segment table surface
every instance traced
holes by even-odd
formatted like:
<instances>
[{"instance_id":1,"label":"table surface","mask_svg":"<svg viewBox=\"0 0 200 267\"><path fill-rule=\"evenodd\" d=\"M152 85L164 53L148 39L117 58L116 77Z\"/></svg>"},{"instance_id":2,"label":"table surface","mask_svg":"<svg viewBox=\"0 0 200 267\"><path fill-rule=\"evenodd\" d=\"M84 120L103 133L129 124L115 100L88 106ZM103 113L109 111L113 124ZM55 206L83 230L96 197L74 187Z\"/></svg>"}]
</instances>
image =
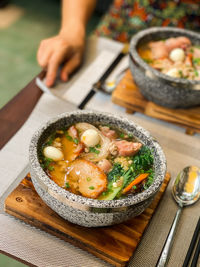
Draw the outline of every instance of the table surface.
<instances>
[{"instance_id":1,"label":"table surface","mask_svg":"<svg viewBox=\"0 0 200 267\"><path fill-rule=\"evenodd\" d=\"M69 257L78 255L76 260L80 263L74 263L76 267L82 266L81 261L85 260L86 266L109 266L87 254L85 254L81 251L41 233L35 230L29 238L30 233L28 228L20 223L15 224L16 230L13 232L14 221L10 219L6 220L5 217L0 217L0 229L3 225L9 232L3 236L0 249L2 253L9 255L31 266L41 266L41 262L47 261L43 266L50 266L48 262L52 262L51 266L64 266L55 262L55 254L60 252L60 258L67 262ZM199 160L200 139L200 135L190 136L185 135L182 129L173 125L149 118L141 114L133 114L135 115L126 114L127 117L151 131L152 135L158 139L165 151L168 163L168 169L174 178L179 170L186 165L198 164ZM75 107L71 107L69 103L61 102L57 99L53 100L53 96L46 99L44 94L41 98L42 94L40 90L35 84L34 78L26 87L3 108L0 111L0 120L1 124L0 131L0 147L2 148L21 127L29 116L39 99L39 107L42 115L44 104L49 105L48 109L51 110L54 105L60 103L59 111L63 112L69 104L68 111ZM170 187L168 187L163 200L160 204L129 266L149 266L149 261L152 265L155 263L160 252L174 217L177 207L171 197ZM185 209L180 221L169 264L169 266L180 266L183 260L193 233L199 215L200 203ZM98 92L88 104L86 108L116 113L125 116L123 109L111 103L110 97ZM23 239L23 244L19 244L19 248L13 248L19 237L18 233L23 230L27 235L27 240ZM50 247L46 247L47 242L51 246L56 243L57 251L54 247L55 253ZM6 242L10 242L13 247L8 249ZM28 249L32 250L33 254L27 256ZM40 73L41 78L45 73ZM16 158L11 156L11 160ZM39 250L35 248L41 246ZM53 115L49 112L49 116ZM11 144L9 149L11 152Z\"/></svg>"},{"instance_id":2,"label":"table surface","mask_svg":"<svg viewBox=\"0 0 200 267\"><path fill-rule=\"evenodd\" d=\"M0 122L1 126L0 129L0 151L3 147L21 127L28 118L33 109L37 103L42 94L42 92L37 86L35 83L35 77L31 82L24 87L20 92L3 107L0 111ZM34 266L28 262L21 259L4 251L0 250L0 252L21 262L30 266ZM37 77L43 78L45 74L44 72L41 72Z\"/></svg>"},{"instance_id":3,"label":"table surface","mask_svg":"<svg viewBox=\"0 0 200 267\"><path fill-rule=\"evenodd\" d=\"M42 91L36 86L35 82L35 78L12 99L0 110L0 149L6 144L13 135L17 132L27 119L35 106L39 99L42 94ZM38 75L42 79L46 73L42 72Z\"/></svg>"}]
</instances>

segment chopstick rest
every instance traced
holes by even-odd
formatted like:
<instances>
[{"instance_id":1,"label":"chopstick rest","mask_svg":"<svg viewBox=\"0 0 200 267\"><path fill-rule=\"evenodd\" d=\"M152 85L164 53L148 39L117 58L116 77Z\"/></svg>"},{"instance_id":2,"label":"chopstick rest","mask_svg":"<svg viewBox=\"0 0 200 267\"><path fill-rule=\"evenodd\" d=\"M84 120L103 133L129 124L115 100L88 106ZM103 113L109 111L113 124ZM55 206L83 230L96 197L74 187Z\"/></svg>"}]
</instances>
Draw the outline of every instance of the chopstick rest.
<instances>
[{"instance_id":1,"label":"chopstick rest","mask_svg":"<svg viewBox=\"0 0 200 267\"><path fill-rule=\"evenodd\" d=\"M187 253L182 267L188 267L189 262L197 240L200 230L200 217L199 219L196 226L191 242ZM195 258L195 254L197 258L198 261L198 254L199 254L200 250L200 237L198 243L194 256ZM193 263L194 259L193 257L193 261L192 261ZM196 254L197 253L198 253L197 255ZM194 264L193 266L195 266Z\"/></svg>"}]
</instances>

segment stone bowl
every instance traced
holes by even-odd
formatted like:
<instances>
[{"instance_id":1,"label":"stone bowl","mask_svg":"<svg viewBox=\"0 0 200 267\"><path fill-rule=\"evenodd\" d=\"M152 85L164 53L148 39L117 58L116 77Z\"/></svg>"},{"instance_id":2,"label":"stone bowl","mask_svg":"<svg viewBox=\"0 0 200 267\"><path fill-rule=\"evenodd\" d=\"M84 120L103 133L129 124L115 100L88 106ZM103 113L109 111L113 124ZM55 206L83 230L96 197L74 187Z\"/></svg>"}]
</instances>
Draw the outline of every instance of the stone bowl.
<instances>
[{"instance_id":1,"label":"stone bowl","mask_svg":"<svg viewBox=\"0 0 200 267\"><path fill-rule=\"evenodd\" d=\"M139 55L137 51L138 47L143 44L147 42L170 38L171 37L185 36L189 38L193 44L200 45L200 34L190 31L182 29L177 28L165 27L155 27L145 30L141 31L132 37L130 44L129 62L131 71L135 82L139 88L143 96L149 100L156 103L156 104L170 108L188 108L193 106L200 105L200 81L189 80L180 78L174 78L164 74L148 65Z\"/></svg>"},{"instance_id":2,"label":"stone bowl","mask_svg":"<svg viewBox=\"0 0 200 267\"><path fill-rule=\"evenodd\" d=\"M158 142L143 128L133 122L119 116L106 113L102 113L91 111L73 111L75 112L66 113L59 115L55 118L51 119L36 131L31 140L29 151L30 170L32 181L37 192L44 202L63 218L73 223L88 227L96 227L117 224L141 214L150 204L158 191L165 177L166 169L166 161L165 156ZM125 199L104 201L87 198L72 193L60 187L48 177L40 165L38 157L39 151L44 141L56 130L65 127L67 127L78 122L99 123L108 124L114 127L123 129L132 134L145 145L152 149L155 160L154 159L155 178L153 184L146 190L136 195L128 195Z\"/></svg>"}]
</instances>

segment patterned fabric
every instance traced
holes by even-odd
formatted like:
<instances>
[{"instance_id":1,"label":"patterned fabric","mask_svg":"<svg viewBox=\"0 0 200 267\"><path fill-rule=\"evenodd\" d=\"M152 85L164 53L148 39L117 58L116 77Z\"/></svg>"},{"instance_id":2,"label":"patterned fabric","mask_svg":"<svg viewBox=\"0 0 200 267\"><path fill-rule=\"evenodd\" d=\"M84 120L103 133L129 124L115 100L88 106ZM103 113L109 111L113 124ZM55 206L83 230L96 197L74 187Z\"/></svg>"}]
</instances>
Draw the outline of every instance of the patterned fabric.
<instances>
[{"instance_id":1,"label":"patterned fabric","mask_svg":"<svg viewBox=\"0 0 200 267\"><path fill-rule=\"evenodd\" d=\"M122 42L126 42L130 40L131 36L140 30L150 27L155 26L173 26L187 29L196 30L196 31L200 30L200 0L114 0L114 1L110 8L108 13L105 15L97 28L96 33L98 35L105 36Z\"/></svg>"}]
</instances>

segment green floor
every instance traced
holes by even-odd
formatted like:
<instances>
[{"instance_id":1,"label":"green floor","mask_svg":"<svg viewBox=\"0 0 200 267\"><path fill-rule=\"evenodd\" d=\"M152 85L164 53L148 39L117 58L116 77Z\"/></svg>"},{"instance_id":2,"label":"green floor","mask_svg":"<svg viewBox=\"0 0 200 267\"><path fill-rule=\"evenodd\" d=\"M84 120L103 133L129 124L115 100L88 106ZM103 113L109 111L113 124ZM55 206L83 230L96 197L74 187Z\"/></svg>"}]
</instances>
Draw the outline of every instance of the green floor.
<instances>
[{"instance_id":1,"label":"green floor","mask_svg":"<svg viewBox=\"0 0 200 267\"><path fill-rule=\"evenodd\" d=\"M24 15L7 29L0 29L0 74L0 108L2 107L26 85L36 74L40 72L40 69L36 61L36 53L40 40L51 36L57 33L60 25L60 1L52 0L42 0L44 1L36 0L32 1L22 0L14 0L9 2L24 9ZM21 267L25 265L6 256L0 254L0 267ZM89 34L95 27L100 19L100 15L94 14L88 25L87 34Z\"/></svg>"},{"instance_id":2,"label":"green floor","mask_svg":"<svg viewBox=\"0 0 200 267\"><path fill-rule=\"evenodd\" d=\"M19 262L8 257L4 255L0 254L0 266L3 267L24 267L28 265L25 265Z\"/></svg>"},{"instance_id":3,"label":"green floor","mask_svg":"<svg viewBox=\"0 0 200 267\"><path fill-rule=\"evenodd\" d=\"M42 39L47 38L57 33L60 25L60 1L54 0L42 0L44 1L36 0L32 1L22 0L13 0L9 2L24 9L24 15L12 25L5 29L0 29L0 36L1 40L0 45L0 98L0 108L4 105L26 85L40 70L40 69L36 61L36 52L39 44ZM91 19L88 26L87 33L91 32L98 22L100 17L96 14Z\"/></svg>"}]
</instances>

